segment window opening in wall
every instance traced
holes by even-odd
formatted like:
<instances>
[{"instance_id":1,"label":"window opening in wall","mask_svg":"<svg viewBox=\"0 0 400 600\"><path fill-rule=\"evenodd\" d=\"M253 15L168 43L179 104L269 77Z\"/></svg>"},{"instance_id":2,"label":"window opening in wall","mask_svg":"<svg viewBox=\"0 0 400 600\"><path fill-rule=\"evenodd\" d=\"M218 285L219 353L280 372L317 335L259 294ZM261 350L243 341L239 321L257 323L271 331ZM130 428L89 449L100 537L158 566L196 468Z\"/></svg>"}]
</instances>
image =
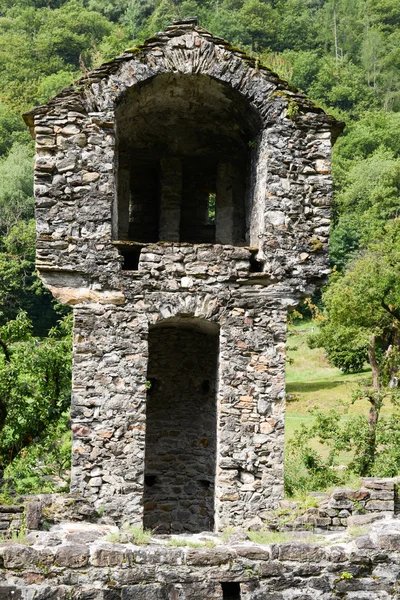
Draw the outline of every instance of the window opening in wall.
<instances>
[{"instance_id":1,"label":"window opening in wall","mask_svg":"<svg viewBox=\"0 0 400 600\"><path fill-rule=\"evenodd\" d=\"M254 148L248 143L256 138L262 126L260 117L243 95L226 84L204 75L189 75L165 73L130 88L121 99L116 110L117 150L117 201L113 220L114 237L121 241L156 242L161 241L245 245L251 207L254 179L250 173L251 158Z\"/></svg>"},{"instance_id":2,"label":"window opening in wall","mask_svg":"<svg viewBox=\"0 0 400 600\"><path fill-rule=\"evenodd\" d=\"M137 271L139 267L140 252L141 254L142 247L138 246L128 246L119 248L119 252L123 259L122 270Z\"/></svg>"},{"instance_id":3,"label":"window opening in wall","mask_svg":"<svg viewBox=\"0 0 400 600\"><path fill-rule=\"evenodd\" d=\"M151 487L152 487L156 484L157 480L157 477L154 475L146 475L144 478L144 482L146 486Z\"/></svg>"},{"instance_id":4,"label":"window opening in wall","mask_svg":"<svg viewBox=\"0 0 400 600\"><path fill-rule=\"evenodd\" d=\"M240 584L239 582L223 582L221 584L223 595L223 600L239 600L241 599L241 595Z\"/></svg>"},{"instance_id":5,"label":"window opening in wall","mask_svg":"<svg viewBox=\"0 0 400 600\"><path fill-rule=\"evenodd\" d=\"M250 267L249 271L253 273L263 272L263 263L256 258L256 257L258 250L257 251L253 251L250 256L249 263L250 261Z\"/></svg>"},{"instance_id":6,"label":"window opening in wall","mask_svg":"<svg viewBox=\"0 0 400 600\"><path fill-rule=\"evenodd\" d=\"M208 221L213 224L215 223L216 213L216 196L215 192L213 193L209 193L208 198Z\"/></svg>"},{"instance_id":7,"label":"window opening in wall","mask_svg":"<svg viewBox=\"0 0 400 600\"><path fill-rule=\"evenodd\" d=\"M150 328L148 343L149 352L147 381L157 381L157 385L147 390L146 411L145 464L144 512L143 525L161 534L170 533L212 531L214 527L214 510L217 412L216 397L219 338L217 326L201 319L182 319L172 324L162 324Z\"/></svg>"}]
</instances>

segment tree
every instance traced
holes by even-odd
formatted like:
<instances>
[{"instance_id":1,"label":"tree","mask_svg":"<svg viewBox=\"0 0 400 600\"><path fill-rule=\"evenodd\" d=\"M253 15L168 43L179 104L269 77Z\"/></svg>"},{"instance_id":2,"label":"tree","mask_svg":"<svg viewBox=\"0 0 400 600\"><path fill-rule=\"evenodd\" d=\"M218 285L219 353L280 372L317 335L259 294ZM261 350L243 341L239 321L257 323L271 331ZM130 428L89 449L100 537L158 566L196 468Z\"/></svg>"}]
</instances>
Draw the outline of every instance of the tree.
<instances>
[{"instance_id":1,"label":"tree","mask_svg":"<svg viewBox=\"0 0 400 600\"><path fill-rule=\"evenodd\" d=\"M365 386L358 391L354 399L366 399L370 405L367 430L364 440L364 459L360 461L360 473L364 475L371 472L374 465L377 446L377 428L381 409L384 401L395 400L398 395L396 390L400 371L400 219L395 219L385 227L385 235L370 245L363 255L352 263L343 275L336 275L323 297L326 308L327 317L318 334L310 338L310 346L324 346L328 358L333 364L344 371L360 370L364 359L368 361L372 371L372 384Z\"/></svg>"},{"instance_id":2,"label":"tree","mask_svg":"<svg viewBox=\"0 0 400 600\"><path fill-rule=\"evenodd\" d=\"M49 425L57 423L63 414L69 409L70 399L71 354L71 316L65 317L57 327L51 329L47 337L42 339L33 336L32 325L25 312L20 312L14 320L9 321L0 328L0 468L4 469L20 451L43 438Z\"/></svg>"},{"instance_id":3,"label":"tree","mask_svg":"<svg viewBox=\"0 0 400 600\"><path fill-rule=\"evenodd\" d=\"M26 222L19 220L2 239L2 244L0 255L0 325L4 325L10 320L15 319L21 310L26 312L32 322L35 335L45 336L50 328L54 326L62 314L68 313L68 307L62 307L55 302L49 292L44 288L35 270L35 224L33 220Z\"/></svg>"},{"instance_id":4,"label":"tree","mask_svg":"<svg viewBox=\"0 0 400 600\"><path fill-rule=\"evenodd\" d=\"M15 143L12 147L7 156L0 160L0 233L6 233L21 219L28 219L33 217L33 210L34 206L33 195L33 170L32 166L34 153L33 144L25 145Z\"/></svg>"},{"instance_id":5,"label":"tree","mask_svg":"<svg viewBox=\"0 0 400 600\"><path fill-rule=\"evenodd\" d=\"M336 356L336 351L359 349L368 352L368 361L372 370L374 387L379 389L384 379L384 366L387 362L391 353L400 346L400 219L394 219L385 229L384 235L370 246L361 257L354 261L342 275L334 273L330 285L323 296L326 312L326 320L322 324L320 333L311 338L311 343L326 348L329 359L336 365L346 371L350 368ZM399 366L396 361L392 366L389 380L398 371Z\"/></svg>"},{"instance_id":6,"label":"tree","mask_svg":"<svg viewBox=\"0 0 400 600\"><path fill-rule=\"evenodd\" d=\"M0 101L0 159L8 154L14 143L21 145L21 144L28 145L30 141L29 133L20 115L14 113L6 103Z\"/></svg>"}]
</instances>

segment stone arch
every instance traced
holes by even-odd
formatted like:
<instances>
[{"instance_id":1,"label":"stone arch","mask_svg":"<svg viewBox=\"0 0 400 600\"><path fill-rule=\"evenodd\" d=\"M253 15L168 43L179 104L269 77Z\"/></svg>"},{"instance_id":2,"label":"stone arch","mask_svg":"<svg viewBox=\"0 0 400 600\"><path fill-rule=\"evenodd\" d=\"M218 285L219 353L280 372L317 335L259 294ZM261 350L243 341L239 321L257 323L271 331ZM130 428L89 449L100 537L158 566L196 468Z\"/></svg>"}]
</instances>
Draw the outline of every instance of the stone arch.
<instances>
[{"instance_id":1,"label":"stone arch","mask_svg":"<svg viewBox=\"0 0 400 600\"><path fill-rule=\"evenodd\" d=\"M170 241L196 243L218 243L236 245L248 244L255 182L251 167L252 159L258 144L262 123L260 115L246 98L227 83L203 74L162 73L129 88L118 100L115 113L116 132L117 190L114 223L114 235L117 239L144 242Z\"/></svg>"},{"instance_id":2,"label":"stone arch","mask_svg":"<svg viewBox=\"0 0 400 600\"><path fill-rule=\"evenodd\" d=\"M219 330L218 324L203 319L187 317L174 317L149 327L147 386L143 513L144 527L156 529L158 533L178 533L184 531L197 532L214 529L214 520L217 432L217 405Z\"/></svg>"}]
</instances>

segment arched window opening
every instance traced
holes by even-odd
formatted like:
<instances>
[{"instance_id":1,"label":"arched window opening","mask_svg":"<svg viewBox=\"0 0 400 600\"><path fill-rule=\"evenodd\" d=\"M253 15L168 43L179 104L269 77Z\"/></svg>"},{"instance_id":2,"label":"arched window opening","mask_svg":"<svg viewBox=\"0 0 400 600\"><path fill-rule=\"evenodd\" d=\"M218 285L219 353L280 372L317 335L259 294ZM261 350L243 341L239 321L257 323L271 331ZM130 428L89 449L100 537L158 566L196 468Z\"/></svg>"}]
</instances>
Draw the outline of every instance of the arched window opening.
<instances>
[{"instance_id":1,"label":"arched window opening","mask_svg":"<svg viewBox=\"0 0 400 600\"><path fill-rule=\"evenodd\" d=\"M243 96L226 84L204 75L160 74L149 81L130 88L123 97L116 110L117 135L117 202L114 221L114 238L144 243L162 241L243 245L248 241L249 218L248 209L252 193L252 178L250 172L251 154L261 127L259 115Z\"/></svg>"},{"instance_id":2,"label":"arched window opening","mask_svg":"<svg viewBox=\"0 0 400 600\"><path fill-rule=\"evenodd\" d=\"M144 527L153 529L158 533L168 533L212 531L214 527L214 506L217 412L216 397L219 338L217 325L201 319L182 319L168 321L149 329L149 353L147 381L144 510Z\"/></svg>"}]
</instances>

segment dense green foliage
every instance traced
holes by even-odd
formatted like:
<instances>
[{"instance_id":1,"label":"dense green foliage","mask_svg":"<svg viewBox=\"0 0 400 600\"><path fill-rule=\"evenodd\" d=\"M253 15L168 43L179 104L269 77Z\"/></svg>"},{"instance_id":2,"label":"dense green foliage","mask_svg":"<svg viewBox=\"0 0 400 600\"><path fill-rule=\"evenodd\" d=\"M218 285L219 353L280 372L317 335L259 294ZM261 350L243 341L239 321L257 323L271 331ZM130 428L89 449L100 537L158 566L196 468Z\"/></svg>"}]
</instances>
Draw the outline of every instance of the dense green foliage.
<instances>
[{"instance_id":1,"label":"dense green foliage","mask_svg":"<svg viewBox=\"0 0 400 600\"><path fill-rule=\"evenodd\" d=\"M43 477L50 471L57 469L57 476L62 477L65 466L65 450L69 442L62 438L66 425L65 414L69 407L70 399L71 355L71 320L70 316L64 318L57 327L51 328L46 337L38 338L33 335L32 324L24 311L20 311L15 320L10 320L0 328L0 469L8 468L7 476L13 478L14 486L18 491L28 491L30 487L37 487L51 489L52 485L44 485ZM21 468L30 463L31 468L27 473ZM45 467L41 470L38 461L45 462ZM15 465L12 461L16 457ZM16 472L16 466L20 467Z\"/></svg>"},{"instance_id":2,"label":"dense green foliage","mask_svg":"<svg viewBox=\"0 0 400 600\"><path fill-rule=\"evenodd\" d=\"M375 363L374 385L384 387L395 380L398 369L399 292L400 240L398 218L400 189L400 13L396 0L0 0L0 325L3 335L21 325L24 335L5 341L10 360L1 357L1 410L8 412L0 437L0 460L12 477L23 476L28 490L40 484L34 473L45 472L48 466L37 467L42 457L68 427L68 406L69 338L53 329L61 314L34 272L34 249L32 174L33 145L19 115L34 105L43 103L82 73L165 27L173 18L198 15L203 26L253 54L332 113L348 124L333 153L335 193L334 226L331 245L334 274L324 297L325 309L321 331L312 343L324 346L330 360L345 371L360 369L366 358ZM49 360L64 382L56 391L51 378L34 375L49 367ZM64 464L66 445L60 451L53 463ZM28 421L32 412L40 421Z\"/></svg>"}]
</instances>

